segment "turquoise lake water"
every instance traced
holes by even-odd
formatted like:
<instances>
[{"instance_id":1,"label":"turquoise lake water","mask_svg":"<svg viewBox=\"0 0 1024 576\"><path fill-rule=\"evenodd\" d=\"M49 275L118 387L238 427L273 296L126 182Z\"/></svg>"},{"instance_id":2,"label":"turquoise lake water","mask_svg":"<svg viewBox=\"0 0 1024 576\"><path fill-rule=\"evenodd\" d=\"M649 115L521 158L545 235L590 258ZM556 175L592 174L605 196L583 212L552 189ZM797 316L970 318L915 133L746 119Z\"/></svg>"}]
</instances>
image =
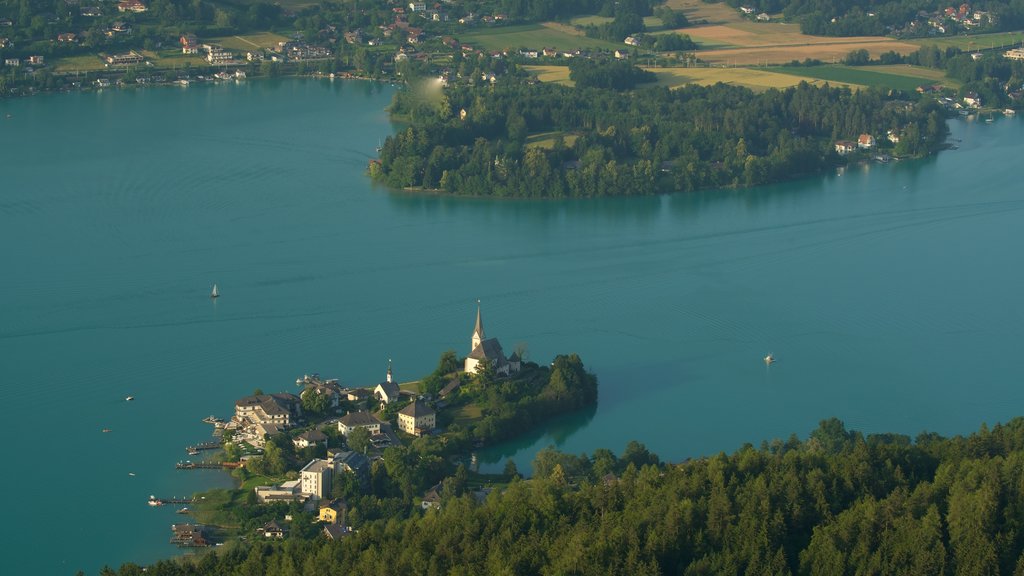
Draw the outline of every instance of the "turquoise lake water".
<instances>
[{"instance_id":1,"label":"turquoise lake water","mask_svg":"<svg viewBox=\"0 0 1024 576\"><path fill-rule=\"evenodd\" d=\"M1018 160L1024 152L1024 122L1007 118L988 124L956 120L951 126L960 148L923 161L865 166L776 187L648 198L534 202L412 196L372 186L363 173L379 140L393 130L384 110L394 88L366 83L287 80L48 96L0 102L0 396L13 442L5 459L5 564L13 573L72 574L126 561L149 562L178 553L168 542L174 510L146 507L147 495L174 496L231 483L221 472L176 472L185 445L209 438L205 415L229 416L234 400L255 390L294 390L294 378L313 371L358 386L380 382L391 357L398 380L414 379L432 370L442 350L467 354L477 298L482 300L486 331L509 350L525 342L530 359L544 363L560 352L578 352L601 383L597 410L566 417L527 438L480 453L484 469L500 468L510 456L525 470L537 449L553 444L574 454L639 440L667 460L678 460L811 431L820 419L835 416L861 431L965 433L1024 413L1021 363L1024 203ZM207 295L215 281L223 296L214 303ZM760 359L771 351L779 361L768 369Z\"/></svg>"}]
</instances>

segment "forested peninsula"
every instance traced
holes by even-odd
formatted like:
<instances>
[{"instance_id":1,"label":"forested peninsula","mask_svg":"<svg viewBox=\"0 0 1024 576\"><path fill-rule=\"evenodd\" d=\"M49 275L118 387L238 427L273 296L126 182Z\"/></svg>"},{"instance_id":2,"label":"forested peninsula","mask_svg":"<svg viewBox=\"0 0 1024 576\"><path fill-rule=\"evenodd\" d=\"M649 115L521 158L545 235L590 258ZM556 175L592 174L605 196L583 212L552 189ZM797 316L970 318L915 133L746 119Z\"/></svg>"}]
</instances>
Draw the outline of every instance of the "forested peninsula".
<instances>
[{"instance_id":1,"label":"forested peninsula","mask_svg":"<svg viewBox=\"0 0 1024 576\"><path fill-rule=\"evenodd\" d=\"M877 134L880 139L890 130L903 134L893 151L896 156L921 156L937 150L947 137L946 112L935 100L875 89L852 90L804 83L789 89L758 92L742 87L718 84L709 87L690 85L674 90L658 87L623 90L643 81L645 72L627 64L594 62L572 67L575 87L530 82L511 71L492 84L457 86L432 99L414 88L397 93L391 111L410 124L383 144L378 162L371 162L370 175L392 187L438 191L459 195L544 198L655 194L715 187L745 187L790 179L843 162L834 149L838 140L857 140L861 134ZM536 141L539 133L548 141Z\"/></svg>"},{"instance_id":2,"label":"forested peninsula","mask_svg":"<svg viewBox=\"0 0 1024 576\"><path fill-rule=\"evenodd\" d=\"M795 436L679 464L666 464L634 441L620 457L602 449L586 457L561 454L549 449L538 453L532 479L517 479L481 500L466 492L445 491L437 509L423 510L404 507L400 513L361 522L353 533L342 540L287 538L283 541L232 544L212 553L163 561L145 569L148 576L223 575L363 574L370 575L581 574L773 574L839 575L848 574L1024 574L1024 418L962 437L945 438L926 432L914 438L897 434L864 435L847 429L838 419L825 420L803 442ZM144 568L129 564L101 574L140 575Z\"/></svg>"}]
</instances>

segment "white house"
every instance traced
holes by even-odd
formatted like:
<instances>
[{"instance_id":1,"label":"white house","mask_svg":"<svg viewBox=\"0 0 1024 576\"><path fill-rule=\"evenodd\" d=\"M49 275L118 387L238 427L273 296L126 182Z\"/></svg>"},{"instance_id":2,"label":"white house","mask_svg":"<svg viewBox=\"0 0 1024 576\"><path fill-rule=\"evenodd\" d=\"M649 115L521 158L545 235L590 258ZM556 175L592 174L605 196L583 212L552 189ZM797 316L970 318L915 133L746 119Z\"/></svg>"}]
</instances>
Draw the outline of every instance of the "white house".
<instances>
[{"instance_id":1,"label":"white house","mask_svg":"<svg viewBox=\"0 0 1024 576\"><path fill-rule=\"evenodd\" d=\"M398 421L399 429L408 434L416 436L420 436L428 432L434 428L436 423L436 412L425 403L417 399L402 409L398 414Z\"/></svg>"},{"instance_id":2,"label":"white house","mask_svg":"<svg viewBox=\"0 0 1024 576\"><path fill-rule=\"evenodd\" d=\"M339 431L343 434L347 436L356 428L365 428L372 434L379 434L382 422L369 413L360 411L358 412L351 412L340 419L338 425Z\"/></svg>"}]
</instances>

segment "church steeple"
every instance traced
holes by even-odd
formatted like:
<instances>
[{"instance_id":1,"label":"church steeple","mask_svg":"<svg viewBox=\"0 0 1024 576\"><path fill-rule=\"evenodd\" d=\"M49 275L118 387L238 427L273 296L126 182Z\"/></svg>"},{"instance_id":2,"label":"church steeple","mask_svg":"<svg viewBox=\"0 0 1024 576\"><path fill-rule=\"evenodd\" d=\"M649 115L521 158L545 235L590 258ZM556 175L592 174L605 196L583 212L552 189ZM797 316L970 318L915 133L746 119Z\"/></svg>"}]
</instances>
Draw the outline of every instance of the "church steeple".
<instances>
[{"instance_id":1,"label":"church steeple","mask_svg":"<svg viewBox=\"0 0 1024 576\"><path fill-rule=\"evenodd\" d=\"M386 375L386 382L388 383L392 383L392 362L390 358L388 362L388 367Z\"/></svg>"},{"instance_id":2,"label":"church steeple","mask_svg":"<svg viewBox=\"0 0 1024 576\"><path fill-rule=\"evenodd\" d=\"M475 349L485 338L484 330L482 321L480 304L480 300L478 300L478 307L476 317L476 321L474 330L471 341L471 351Z\"/></svg>"}]
</instances>

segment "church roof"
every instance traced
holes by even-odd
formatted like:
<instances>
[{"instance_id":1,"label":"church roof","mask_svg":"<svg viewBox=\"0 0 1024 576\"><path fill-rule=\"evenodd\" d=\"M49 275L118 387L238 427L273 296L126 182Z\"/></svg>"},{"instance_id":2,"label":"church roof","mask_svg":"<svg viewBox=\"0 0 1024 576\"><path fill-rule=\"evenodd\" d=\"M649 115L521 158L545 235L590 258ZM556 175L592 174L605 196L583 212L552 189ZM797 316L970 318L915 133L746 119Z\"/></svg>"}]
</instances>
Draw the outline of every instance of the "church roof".
<instances>
[{"instance_id":1,"label":"church roof","mask_svg":"<svg viewBox=\"0 0 1024 576\"><path fill-rule=\"evenodd\" d=\"M381 382L378 386L381 392L387 396L387 402L393 402L400 396L400 389L397 383L393 382Z\"/></svg>"},{"instance_id":2,"label":"church roof","mask_svg":"<svg viewBox=\"0 0 1024 576\"><path fill-rule=\"evenodd\" d=\"M500 344L497 338L490 338L483 341L471 351L468 357L479 360L489 360L496 361L500 364L504 363L506 360Z\"/></svg>"}]
</instances>

